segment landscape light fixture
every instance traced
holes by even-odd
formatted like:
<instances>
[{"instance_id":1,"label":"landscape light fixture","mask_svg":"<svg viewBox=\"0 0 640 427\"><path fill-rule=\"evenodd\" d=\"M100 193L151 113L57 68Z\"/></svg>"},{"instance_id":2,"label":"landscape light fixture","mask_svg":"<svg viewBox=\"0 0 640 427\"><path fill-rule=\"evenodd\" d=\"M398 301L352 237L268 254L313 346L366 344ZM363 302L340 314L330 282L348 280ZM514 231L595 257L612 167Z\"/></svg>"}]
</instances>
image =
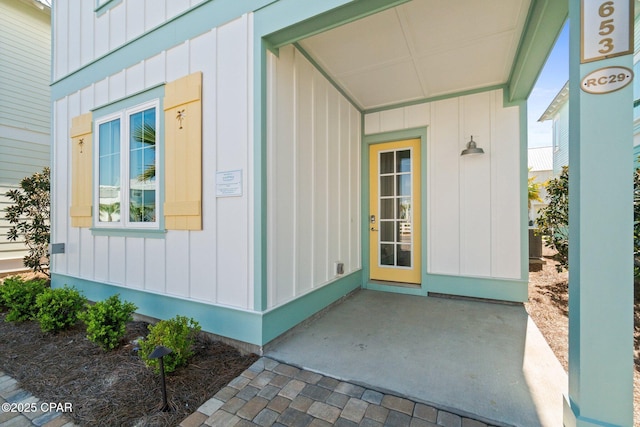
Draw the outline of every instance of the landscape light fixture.
<instances>
[{"instance_id":1,"label":"landscape light fixture","mask_svg":"<svg viewBox=\"0 0 640 427\"><path fill-rule=\"evenodd\" d=\"M465 149L461 152L461 156L467 155L478 154L484 154L484 150L482 148L478 148L476 143L473 139L473 138L472 134L470 140L467 144L466 149Z\"/></svg>"},{"instance_id":2,"label":"landscape light fixture","mask_svg":"<svg viewBox=\"0 0 640 427\"><path fill-rule=\"evenodd\" d=\"M161 380L163 401L160 407L159 406L159 411L168 412L172 410L170 406L167 401L166 385L165 378L165 372L164 368L163 357L173 352L172 350L166 347L162 346L156 346L152 353L147 357L150 359L159 359L160 367Z\"/></svg>"}]
</instances>

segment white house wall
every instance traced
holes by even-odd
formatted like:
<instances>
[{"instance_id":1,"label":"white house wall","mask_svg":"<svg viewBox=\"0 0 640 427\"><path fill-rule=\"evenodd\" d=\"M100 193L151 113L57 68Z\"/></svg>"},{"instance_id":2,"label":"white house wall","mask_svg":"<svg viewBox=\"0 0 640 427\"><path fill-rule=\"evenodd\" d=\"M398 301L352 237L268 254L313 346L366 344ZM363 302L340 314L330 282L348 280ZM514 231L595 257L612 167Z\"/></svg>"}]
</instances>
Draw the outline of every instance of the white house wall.
<instances>
[{"instance_id":1,"label":"white house wall","mask_svg":"<svg viewBox=\"0 0 640 427\"><path fill-rule=\"evenodd\" d=\"M268 307L276 306L329 283L337 278L335 262L344 262L344 273L348 274L361 268L360 207L361 115L294 46L286 46L279 49L279 55L268 54L268 83L267 190L268 248L267 253Z\"/></svg>"},{"instance_id":2,"label":"white house wall","mask_svg":"<svg viewBox=\"0 0 640 427\"><path fill-rule=\"evenodd\" d=\"M252 245L249 241L252 235L253 213L251 204L253 169L250 137L253 125L248 113L253 104L251 87L252 53L251 14L237 19L152 57L143 59L135 65L70 95L54 101L55 159L53 198L53 241L66 243L65 254L55 255L53 273L61 274L141 290L245 309L253 309L253 278L250 270ZM162 83L174 80L197 71L203 72L203 161L203 231L168 231L160 238L121 236L97 236L90 229L71 227L68 215L72 180L70 168L71 156L69 130L72 117ZM243 170L242 197L216 198L215 185L216 171ZM169 7L170 2L145 2L148 16L153 15L152 9L164 10L163 19L180 9ZM121 23L134 21L116 14L119 6L92 21L98 24L105 15ZM70 2L85 13L93 2ZM77 59L64 61L63 72L81 60ZM93 49L87 57L98 55L100 50ZM175 2L185 8L189 2ZM128 6L138 2L123 2ZM126 40L133 30L128 29Z\"/></svg>"},{"instance_id":3,"label":"white house wall","mask_svg":"<svg viewBox=\"0 0 640 427\"><path fill-rule=\"evenodd\" d=\"M521 193L519 107L503 107L503 97L501 89L476 94L367 114L365 118L365 134L371 134L427 126L427 196L426 200L428 273L458 276L521 279ZM471 136L486 153L480 156L459 156Z\"/></svg>"},{"instance_id":4,"label":"white house wall","mask_svg":"<svg viewBox=\"0 0 640 427\"><path fill-rule=\"evenodd\" d=\"M113 6L105 8L104 12L96 13L96 0L69 0L55 2L52 18L56 34L53 44L56 53L53 68L53 77L54 81L106 54L186 11L191 7L203 1L201 0L151 0L115 1ZM94 35L101 34L100 38Z\"/></svg>"}]
</instances>

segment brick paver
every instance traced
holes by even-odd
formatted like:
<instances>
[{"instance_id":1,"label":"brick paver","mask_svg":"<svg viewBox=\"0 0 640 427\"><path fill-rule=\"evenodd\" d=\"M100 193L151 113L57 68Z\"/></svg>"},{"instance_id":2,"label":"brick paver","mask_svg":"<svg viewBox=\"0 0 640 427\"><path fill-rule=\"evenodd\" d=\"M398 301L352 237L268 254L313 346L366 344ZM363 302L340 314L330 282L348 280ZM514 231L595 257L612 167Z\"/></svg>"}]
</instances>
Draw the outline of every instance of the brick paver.
<instances>
[{"instance_id":1,"label":"brick paver","mask_svg":"<svg viewBox=\"0 0 640 427\"><path fill-rule=\"evenodd\" d=\"M359 427L489 427L486 423L402 397L321 375L263 357L223 388L180 423L179 427L249 427L253 426L268 427L324 427L328 426ZM49 412L20 413L0 411L0 427L70 427L74 426L63 413ZM0 402L41 403L36 397L21 389L16 381L0 371Z\"/></svg>"},{"instance_id":2,"label":"brick paver","mask_svg":"<svg viewBox=\"0 0 640 427\"><path fill-rule=\"evenodd\" d=\"M213 399L215 403L206 402L198 411L203 412L212 408L218 408L200 427L214 426L311 427L341 426L376 427L488 427L488 424L399 396L385 393L304 370L266 358L261 358L229 385L218 392Z\"/></svg>"}]
</instances>

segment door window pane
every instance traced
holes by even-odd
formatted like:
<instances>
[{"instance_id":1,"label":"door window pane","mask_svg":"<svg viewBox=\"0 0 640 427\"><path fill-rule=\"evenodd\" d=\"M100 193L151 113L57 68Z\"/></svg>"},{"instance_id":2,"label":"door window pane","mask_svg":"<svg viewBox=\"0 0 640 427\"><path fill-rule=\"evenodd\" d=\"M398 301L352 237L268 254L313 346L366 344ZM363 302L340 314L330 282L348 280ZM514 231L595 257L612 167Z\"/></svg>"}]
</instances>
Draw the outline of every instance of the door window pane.
<instances>
[{"instance_id":1,"label":"door window pane","mask_svg":"<svg viewBox=\"0 0 640 427\"><path fill-rule=\"evenodd\" d=\"M411 245L398 244L397 247L397 265L404 267L411 267Z\"/></svg>"},{"instance_id":2,"label":"door window pane","mask_svg":"<svg viewBox=\"0 0 640 427\"><path fill-rule=\"evenodd\" d=\"M382 221L380 224L380 240L384 242L395 242L394 235L394 231L395 221Z\"/></svg>"},{"instance_id":3,"label":"door window pane","mask_svg":"<svg viewBox=\"0 0 640 427\"><path fill-rule=\"evenodd\" d=\"M404 175L399 175L397 176L398 180L397 190L398 190L397 194L403 196L410 196L411 194L411 175L407 174L402 174Z\"/></svg>"},{"instance_id":4,"label":"door window pane","mask_svg":"<svg viewBox=\"0 0 640 427\"><path fill-rule=\"evenodd\" d=\"M380 244L380 265L393 266L395 263L394 244Z\"/></svg>"},{"instance_id":5,"label":"door window pane","mask_svg":"<svg viewBox=\"0 0 640 427\"><path fill-rule=\"evenodd\" d=\"M404 150L396 152L397 158L396 172L411 172L411 167L410 150Z\"/></svg>"},{"instance_id":6,"label":"door window pane","mask_svg":"<svg viewBox=\"0 0 640 427\"><path fill-rule=\"evenodd\" d=\"M380 195L381 197L392 196L394 195L394 183L395 177L393 176L383 176L381 177L380 178Z\"/></svg>"},{"instance_id":7,"label":"door window pane","mask_svg":"<svg viewBox=\"0 0 640 427\"><path fill-rule=\"evenodd\" d=\"M381 199L380 202L380 219L395 219L394 210L394 200L396 199L390 198L388 199Z\"/></svg>"},{"instance_id":8,"label":"door window pane","mask_svg":"<svg viewBox=\"0 0 640 427\"><path fill-rule=\"evenodd\" d=\"M380 174L386 174L394 172L394 152L384 152L380 154Z\"/></svg>"}]
</instances>

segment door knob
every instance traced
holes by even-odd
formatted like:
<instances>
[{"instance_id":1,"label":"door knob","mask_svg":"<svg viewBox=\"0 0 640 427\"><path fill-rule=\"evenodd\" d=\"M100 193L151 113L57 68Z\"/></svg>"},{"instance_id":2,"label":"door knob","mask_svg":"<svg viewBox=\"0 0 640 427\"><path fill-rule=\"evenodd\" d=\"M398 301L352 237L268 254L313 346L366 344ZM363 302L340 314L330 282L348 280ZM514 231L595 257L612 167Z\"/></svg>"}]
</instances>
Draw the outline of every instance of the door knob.
<instances>
[{"instance_id":1,"label":"door knob","mask_svg":"<svg viewBox=\"0 0 640 427\"><path fill-rule=\"evenodd\" d=\"M373 231L377 231L379 230L373 227L372 226L370 230Z\"/></svg>"}]
</instances>

